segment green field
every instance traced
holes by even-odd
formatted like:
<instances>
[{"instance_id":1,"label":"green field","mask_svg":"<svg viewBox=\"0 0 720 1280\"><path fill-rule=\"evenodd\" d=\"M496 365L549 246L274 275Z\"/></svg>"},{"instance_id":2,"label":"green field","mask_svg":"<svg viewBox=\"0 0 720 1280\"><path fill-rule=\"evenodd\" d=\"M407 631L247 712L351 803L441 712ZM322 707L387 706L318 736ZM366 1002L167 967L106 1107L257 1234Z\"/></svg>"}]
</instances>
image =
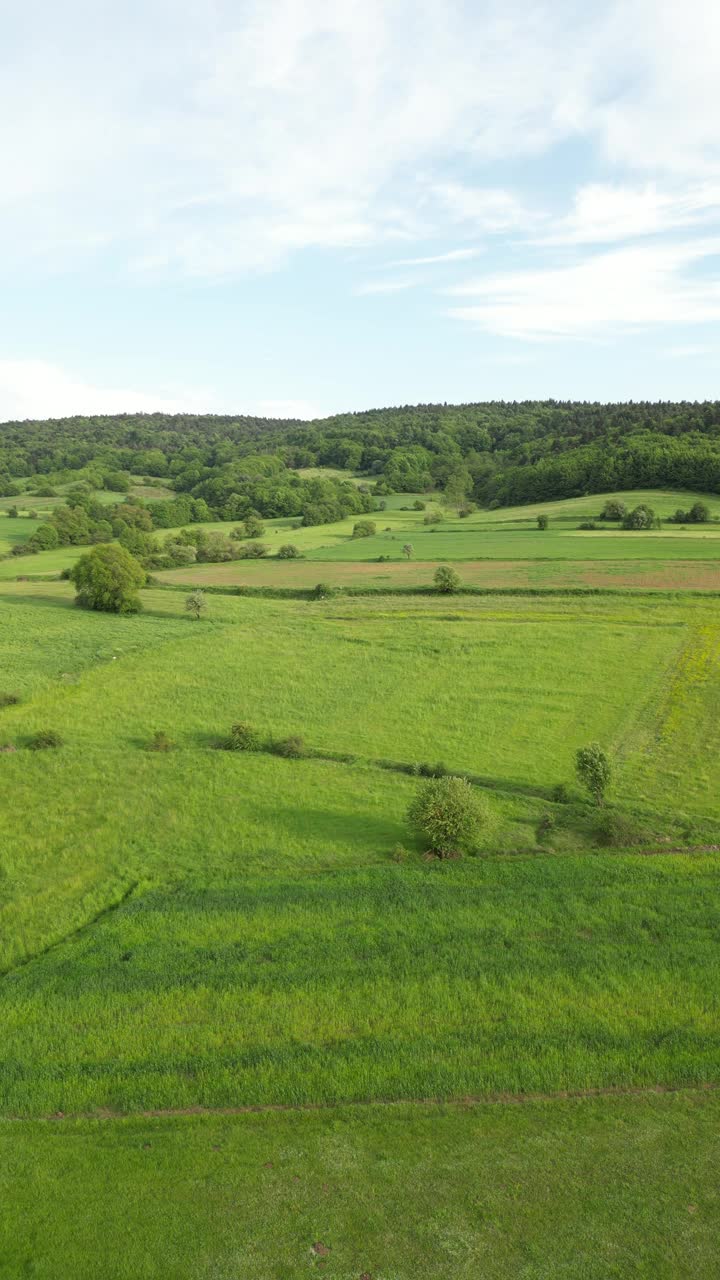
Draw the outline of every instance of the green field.
<instances>
[{"instance_id":1,"label":"green field","mask_svg":"<svg viewBox=\"0 0 720 1280\"><path fill-rule=\"evenodd\" d=\"M694 1279L713 1275L717 1258L720 1102L716 1093L690 1092L501 1106L375 1107L228 1116L216 1115L25 1123L20 1142L17 1123L0 1124L0 1194L4 1205L14 1204L13 1215L0 1213L0 1254L5 1277L31 1275L40 1280L94 1280L99 1274L118 1280L226 1280L295 1280L318 1273L350 1280L449 1280L558 1280Z\"/></svg>"},{"instance_id":2,"label":"green field","mask_svg":"<svg viewBox=\"0 0 720 1280\"><path fill-rule=\"evenodd\" d=\"M454 562L467 586L536 588L583 587L637 588L655 590L720 590L720 524L681 527L666 524L660 532L625 532L613 525L593 531L578 530L578 523L599 515L605 495L521 508L480 511L463 520L450 510L438 526L424 525L426 512L441 508L433 497L423 496L428 511L406 510L418 495L396 494L384 499L388 509L372 514L378 532L370 538L352 538L355 516L335 524L301 527L291 518L267 519L262 540L269 550L268 560L195 565L156 573L159 581L198 585L250 586L307 589L321 580L338 586L370 589L430 584L437 562ZM0 581L58 575L83 553L82 547L68 547L20 559L0 558ZM659 492L639 490L621 496L629 507L646 501L664 518L699 497L682 491ZM0 541L8 526L21 525L21 530L9 530L16 537L28 537L35 526L26 520L0 521ZM287 542L295 544L304 559L295 561L276 560L278 549ZM720 519L720 502L716 495L701 495L715 519ZM199 527L228 535L233 525L218 520ZM544 532L536 528L537 514L548 513L551 526ZM409 561L402 551L407 542L414 548ZM161 540L179 530L160 531Z\"/></svg>"},{"instance_id":3,"label":"green field","mask_svg":"<svg viewBox=\"0 0 720 1280\"><path fill-rule=\"evenodd\" d=\"M265 542L302 541L306 560L195 566L143 591L143 613L126 617L78 610L70 583L10 578L59 571L81 547L1 564L0 691L20 697L0 715L0 844L0 1277L153 1276L292 1280L317 1270L343 1280L624 1278L712 1276L719 1248L717 1107L720 1066L717 917L720 906L720 620L715 599L682 592L712 586L720 535L577 534L573 525L603 504L597 497L554 505L547 533L523 525L535 512L485 512L426 533L420 512L378 512L396 533L353 541L352 521L300 530L269 520ZM543 596L340 595L324 602L208 594L208 616L192 621L177 583L307 587L322 579L369 586L426 585L437 563L420 541L450 545L467 584L547 589ZM430 860L406 821L421 764L466 774L487 801L489 818L464 860ZM599 814L574 779L575 750L597 739L614 767L607 809L630 833L608 846ZM253 724L264 740L302 734L305 758L214 749L235 719ZM561 595L552 586L628 584L640 560L657 594ZM415 562L380 565L350 557L393 537L415 543ZM49 728L63 737L58 751L28 751L30 736ZM617 573L586 548L618 546ZM687 494L654 495L656 509L687 505ZM173 739L167 754L146 750L156 730ZM473 548L482 541L499 549L484 560Z\"/></svg>"}]
</instances>

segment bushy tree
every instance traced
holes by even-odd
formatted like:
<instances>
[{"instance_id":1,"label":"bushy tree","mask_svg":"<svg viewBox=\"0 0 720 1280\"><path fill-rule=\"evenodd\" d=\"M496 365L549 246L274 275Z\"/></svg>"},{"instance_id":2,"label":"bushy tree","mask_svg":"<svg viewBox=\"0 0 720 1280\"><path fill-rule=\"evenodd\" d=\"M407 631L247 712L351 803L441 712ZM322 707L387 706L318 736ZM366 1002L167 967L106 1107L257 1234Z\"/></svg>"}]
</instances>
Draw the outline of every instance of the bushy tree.
<instances>
[{"instance_id":1,"label":"bushy tree","mask_svg":"<svg viewBox=\"0 0 720 1280\"><path fill-rule=\"evenodd\" d=\"M57 548L59 545L59 536L57 531L53 524L41 524L32 535L30 539L33 549L39 551Z\"/></svg>"},{"instance_id":2,"label":"bushy tree","mask_svg":"<svg viewBox=\"0 0 720 1280\"><path fill-rule=\"evenodd\" d=\"M100 544L81 556L71 570L69 575L77 590L76 602L83 607L97 610L124 614L139 611L142 606L137 592L146 582L146 572L126 548L116 544Z\"/></svg>"},{"instance_id":3,"label":"bushy tree","mask_svg":"<svg viewBox=\"0 0 720 1280\"><path fill-rule=\"evenodd\" d=\"M186 596L185 609L196 621L207 612L208 607L205 595L202 590L195 590Z\"/></svg>"},{"instance_id":4,"label":"bushy tree","mask_svg":"<svg viewBox=\"0 0 720 1280\"><path fill-rule=\"evenodd\" d=\"M252 558L263 558L267 556L269 551L267 544L253 541L243 546L240 550L239 554L239 558L243 559Z\"/></svg>"},{"instance_id":5,"label":"bushy tree","mask_svg":"<svg viewBox=\"0 0 720 1280\"><path fill-rule=\"evenodd\" d=\"M644 530L653 528L655 524L656 518L653 509L644 504L641 504L625 514L622 520L622 528L626 530Z\"/></svg>"},{"instance_id":6,"label":"bushy tree","mask_svg":"<svg viewBox=\"0 0 720 1280\"><path fill-rule=\"evenodd\" d=\"M249 539L261 537L265 531L262 519L257 514L249 514L244 522L244 536Z\"/></svg>"},{"instance_id":7,"label":"bushy tree","mask_svg":"<svg viewBox=\"0 0 720 1280\"><path fill-rule=\"evenodd\" d=\"M627 508L624 502L614 499L608 499L605 503L601 512L600 518L604 520L615 521L619 521L623 520L627 513Z\"/></svg>"},{"instance_id":8,"label":"bushy tree","mask_svg":"<svg viewBox=\"0 0 720 1280\"><path fill-rule=\"evenodd\" d=\"M131 486L132 478L129 472L119 470L107 473L104 478L103 485L105 489L114 492L127 492Z\"/></svg>"},{"instance_id":9,"label":"bushy tree","mask_svg":"<svg viewBox=\"0 0 720 1280\"><path fill-rule=\"evenodd\" d=\"M545 514L540 514L537 518L537 525L538 529L543 531L548 529L549 523L549 517Z\"/></svg>"},{"instance_id":10,"label":"bushy tree","mask_svg":"<svg viewBox=\"0 0 720 1280\"><path fill-rule=\"evenodd\" d=\"M368 537L373 536L376 532L376 526L375 522L368 520L361 520L354 524L352 536L356 538Z\"/></svg>"},{"instance_id":11,"label":"bushy tree","mask_svg":"<svg viewBox=\"0 0 720 1280\"><path fill-rule=\"evenodd\" d=\"M448 566L439 566L434 575L434 585L437 591L444 594L452 594L458 591L461 585L460 579L455 570Z\"/></svg>"},{"instance_id":12,"label":"bushy tree","mask_svg":"<svg viewBox=\"0 0 720 1280\"><path fill-rule=\"evenodd\" d=\"M576 772L580 781L587 789L597 804L601 805L611 777L611 767L607 755L597 743L593 743L588 746L578 750L576 754Z\"/></svg>"},{"instance_id":13,"label":"bushy tree","mask_svg":"<svg viewBox=\"0 0 720 1280\"><path fill-rule=\"evenodd\" d=\"M414 550L413 544L405 543L402 549L403 553L408 560L413 556Z\"/></svg>"},{"instance_id":14,"label":"bushy tree","mask_svg":"<svg viewBox=\"0 0 720 1280\"><path fill-rule=\"evenodd\" d=\"M432 779L423 784L412 802L408 811L409 822L430 844L431 850L440 857L446 857L463 852L473 843L488 818L487 806L483 797L463 778L449 776Z\"/></svg>"},{"instance_id":15,"label":"bushy tree","mask_svg":"<svg viewBox=\"0 0 720 1280\"><path fill-rule=\"evenodd\" d=\"M300 552L298 547L294 544L282 544L278 550L277 554L278 558L285 559L292 559L300 557Z\"/></svg>"}]
</instances>

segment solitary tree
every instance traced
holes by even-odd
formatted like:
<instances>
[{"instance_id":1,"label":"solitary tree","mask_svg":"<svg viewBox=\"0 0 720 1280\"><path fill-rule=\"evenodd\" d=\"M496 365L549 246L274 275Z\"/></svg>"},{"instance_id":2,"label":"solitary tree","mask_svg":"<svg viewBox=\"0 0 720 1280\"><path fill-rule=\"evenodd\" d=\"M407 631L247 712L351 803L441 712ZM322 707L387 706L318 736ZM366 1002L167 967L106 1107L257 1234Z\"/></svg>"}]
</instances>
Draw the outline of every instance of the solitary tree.
<instances>
[{"instance_id":1,"label":"solitary tree","mask_svg":"<svg viewBox=\"0 0 720 1280\"><path fill-rule=\"evenodd\" d=\"M352 538L370 537L376 533L376 523L370 520L361 520L354 523Z\"/></svg>"},{"instance_id":2,"label":"solitary tree","mask_svg":"<svg viewBox=\"0 0 720 1280\"><path fill-rule=\"evenodd\" d=\"M429 841L432 851L440 857L448 857L463 851L472 844L482 826L487 822L488 813L485 801L465 778L448 776L429 780L419 790L408 811L409 822L424 837Z\"/></svg>"},{"instance_id":3,"label":"solitary tree","mask_svg":"<svg viewBox=\"0 0 720 1280\"><path fill-rule=\"evenodd\" d=\"M294 544L289 543L281 545L277 553L278 558L285 559L290 559L299 558L300 554L299 548Z\"/></svg>"},{"instance_id":4,"label":"solitary tree","mask_svg":"<svg viewBox=\"0 0 720 1280\"><path fill-rule=\"evenodd\" d=\"M604 520L619 521L623 519L627 513L627 507L622 501L614 499L609 499L605 502L600 518Z\"/></svg>"},{"instance_id":5,"label":"solitary tree","mask_svg":"<svg viewBox=\"0 0 720 1280\"><path fill-rule=\"evenodd\" d=\"M199 620L201 616L207 612L207 602L204 593L200 590L195 590L186 597L185 607L187 612L190 613L195 620Z\"/></svg>"},{"instance_id":6,"label":"solitary tree","mask_svg":"<svg viewBox=\"0 0 720 1280\"><path fill-rule=\"evenodd\" d=\"M540 514L537 518L537 525L538 529L543 531L548 529L549 521L547 514Z\"/></svg>"},{"instance_id":7,"label":"solitary tree","mask_svg":"<svg viewBox=\"0 0 720 1280\"><path fill-rule=\"evenodd\" d=\"M460 579L455 570L448 566L439 566L434 575L434 584L437 591L444 594L451 594L457 592L461 584Z\"/></svg>"},{"instance_id":8,"label":"solitary tree","mask_svg":"<svg viewBox=\"0 0 720 1280\"><path fill-rule=\"evenodd\" d=\"M254 538L261 537L264 532L264 525L262 520L258 515L251 514L244 520L244 533L246 538Z\"/></svg>"},{"instance_id":9,"label":"solitary tree","mask_svg":"<svg viewBox=\"0 0 720 1280\"><path fill-rule=\"evenodd\" d=\"M403 553L409 561L412 556L414 552L414 548L412 544L406 542L402 549Z\"/></svg>"},{"instance_id":10,"label":"solitary tree","mask_svg":"<svg viewBox=\"0 0 720 1280\"><path fill-rule=\"evenodd\" d=\"M596 742L586 747L579 749L576 754L576 772L579 779L590 793L597 804L601 805L611 777L611 767L607 755Z\"/></svg>"},{"instance_id":11,"label":"solitary tree","mask_svg":"<svg viewBox=\"0 0 720 1280\"><path fill-rule=\"evenodd\" d=\"M80 557L70 572L70 578L77 588L76 603L90 609L118 613L130 613L139 611L142 606L137 592L146 582L146 574L143 568L127 549L117 544L100 544Z\"/></svg>"}]
</instances>

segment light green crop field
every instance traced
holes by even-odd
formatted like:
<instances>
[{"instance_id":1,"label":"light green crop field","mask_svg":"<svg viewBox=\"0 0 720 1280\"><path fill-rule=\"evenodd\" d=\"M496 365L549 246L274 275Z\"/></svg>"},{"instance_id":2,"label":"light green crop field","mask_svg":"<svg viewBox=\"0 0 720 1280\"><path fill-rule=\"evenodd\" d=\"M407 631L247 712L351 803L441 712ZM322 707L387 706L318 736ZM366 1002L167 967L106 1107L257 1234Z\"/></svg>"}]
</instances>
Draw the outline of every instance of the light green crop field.
<instances>
[{"instance_id":1,"label":"light green crop field","mask_svg":"<svg viewBox=\"0 0 720 1280\"><path fill-rule=\"evenodd\" d=\"M78 610L68 582L0 582L0 690L21 700L1 708L0 770L0 1277L231 1277L290 1280L318 1271L345 1280L668 1277L713 1275L720 1246L718 1109L720 1004L717 922L720 899L720 616L714 599L688 595L338 596L325 602L209 594L206 618L190 619L184 591L165 586L143 590L144 612L127 618ZM430 860L406 821L419 764L437 762L469 777L488 802L488 821L464 860ZM614 770L608 808L638 834L609 848L572 772L576 748L595 739L607 750ZM269 520L266 541L308 538L306 561L245 565L250 572L329 576L335 566L308 557L348 546L352 526L291 531ZM264 740L303 735L306 758L214 749L235 719L254 725ZM578 575L591 539L551 530L484 532L478 528L419 537L575 541ZM62 735L59 750L28 751L29 736L47 728ZM407 529L418 514L394 510L377 516ZM173 739L167 754L146 749L156 730Z\"/></svg>"}]
</instances>

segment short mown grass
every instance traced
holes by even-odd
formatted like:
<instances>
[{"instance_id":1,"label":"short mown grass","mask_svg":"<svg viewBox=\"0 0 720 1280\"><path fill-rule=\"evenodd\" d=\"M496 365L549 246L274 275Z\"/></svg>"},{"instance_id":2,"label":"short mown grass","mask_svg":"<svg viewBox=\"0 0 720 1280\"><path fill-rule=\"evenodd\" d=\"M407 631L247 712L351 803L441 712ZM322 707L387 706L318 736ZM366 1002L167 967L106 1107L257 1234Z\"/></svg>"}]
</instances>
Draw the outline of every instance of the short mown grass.
<instances>
[{"instance_id":1,"label":"short mown grass","mask_svg":"<svg viewBox=\"0 0 720 1280\"><path fill-rule=\"evenodd\" d=\"M319 1273L345 1280L558 1280L695 1280L716 1274L720 1205L719 1096L711 1093L687 1093L487 1107L376 1107L235 1116L136 1117L128 1120L0 1123L0 1254L3 1277L87 1280L110 1275L115 1280L241 1280L300 1280Z\"/></svg>"}]
</instances>

